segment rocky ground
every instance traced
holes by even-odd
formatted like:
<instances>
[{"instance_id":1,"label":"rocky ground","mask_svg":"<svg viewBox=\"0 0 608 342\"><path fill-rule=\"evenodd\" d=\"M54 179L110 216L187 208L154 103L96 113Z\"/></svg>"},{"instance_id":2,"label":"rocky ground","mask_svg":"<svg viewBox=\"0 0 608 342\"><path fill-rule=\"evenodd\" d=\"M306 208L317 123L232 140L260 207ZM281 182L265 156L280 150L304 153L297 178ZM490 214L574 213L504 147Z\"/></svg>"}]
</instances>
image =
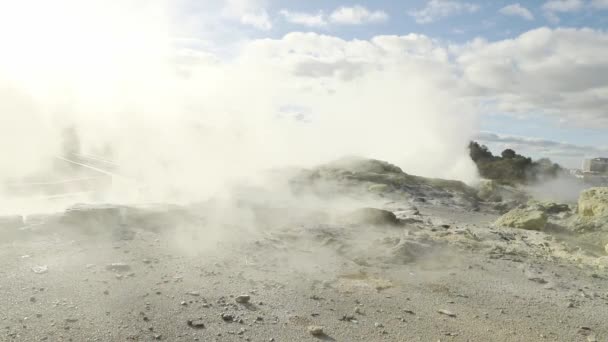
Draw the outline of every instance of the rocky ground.
<instances>
[{"instance_id":1,"label":"rocky ground","mask_svg":"<svg viewBox=\"0 0 608 342\"><path fill-rule=\"evenodd\" d=\"M372 170L325 168L322 172L308 171L295 178L296 195L288 200L259 200L266 195L260 192L256 201L209 202L183 207L162 205L142 207L82 206L54 215L2 218L0 251L0 341L478 341L608 341L608 265L600 250L588 249L560 229L526 229L493 225L500 215L495 204L485 202L458 183L413 178L374 162ZM314 196L305 192L314 187Z\"/></svg>"}]
</instances>

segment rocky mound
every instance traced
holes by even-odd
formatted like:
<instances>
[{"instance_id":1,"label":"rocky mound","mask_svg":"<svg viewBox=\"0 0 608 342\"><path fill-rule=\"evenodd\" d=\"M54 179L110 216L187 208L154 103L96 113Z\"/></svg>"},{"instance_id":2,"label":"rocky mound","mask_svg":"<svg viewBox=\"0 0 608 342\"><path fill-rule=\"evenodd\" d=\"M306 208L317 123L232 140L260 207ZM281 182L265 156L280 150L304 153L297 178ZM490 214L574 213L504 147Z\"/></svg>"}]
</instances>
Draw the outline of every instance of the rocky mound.
<instances>
[{"instance_id":1,"label":"rocky mound","mask_svg":"<svg viewBox=\"0 0 608 342\"><path fill-rule=\"evenodd\" d=\"M432 204L463 207L469 209L477 208L479 201L477 190L459 181L420 177L408 174L395 165L380 160L357 158L345 158L311 169L302 171L291 180L291 184L297 192L312 191L321 196L331 196L339 194L360 195L366 193L389 199L402 199L407 198L413 201Z\"/></svg>"},{"instance_id":2,"label":"rocky mound","mask_svg":"<svg viewBox=\"0 0 608 342\"><path fill-rule=\"evenodd\" d=\"M555 203L551 202L546 203L531 201L508 212L496 220L494 226L536 230L544 230L555 234L576 244L580 247L587 248L593 251L608 251L608 187L586 189L581 193L577 207L572 207L566 204Z\"/></svg>"}]
</instances>

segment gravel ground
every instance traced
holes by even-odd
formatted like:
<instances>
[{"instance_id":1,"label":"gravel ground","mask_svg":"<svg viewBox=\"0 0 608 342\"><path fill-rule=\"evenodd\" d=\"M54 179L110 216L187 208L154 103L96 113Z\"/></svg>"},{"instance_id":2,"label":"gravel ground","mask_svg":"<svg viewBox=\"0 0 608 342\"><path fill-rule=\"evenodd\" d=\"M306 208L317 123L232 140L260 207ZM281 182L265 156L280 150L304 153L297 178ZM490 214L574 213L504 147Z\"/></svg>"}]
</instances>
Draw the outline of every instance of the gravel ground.
<instances>
[{"instance_id":1,"label":"gravel ground","mask_svg":"<svg viewBox=\"0 0 608 342\"><path fill-rule=\"evenodd\" d=\"M81 233L83 223L57 229L53 223L44 224L6 236L0 246L0 316L2 341L437 341L608 341L608 273L593 264L594 257L582 258L559 249L565 243L543 233L489 227L496 215L435 206L414 208L406 203L400 212L393 203L391 210L406 223L396 226L338 222L321 218L306 224L283 222L279 226L234 224L211 228L211 224L190 224L187 228L166 226L152 230L136 224L121 229L128 231L127 238L105 233L104 221L95 223L100 229Z\"/></svg>"}]
</instances>

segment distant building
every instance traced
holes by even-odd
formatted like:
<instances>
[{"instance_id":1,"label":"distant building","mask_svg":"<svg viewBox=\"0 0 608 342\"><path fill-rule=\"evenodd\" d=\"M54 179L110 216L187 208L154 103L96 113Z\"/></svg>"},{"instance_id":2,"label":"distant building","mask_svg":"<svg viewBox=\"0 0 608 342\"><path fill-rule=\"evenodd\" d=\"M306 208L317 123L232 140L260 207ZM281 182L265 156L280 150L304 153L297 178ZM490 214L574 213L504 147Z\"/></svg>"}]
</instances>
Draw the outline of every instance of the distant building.
<instances>
[{"instance_id":1,"label":"distant building","mask_svg":"<svg viewBox=\"0 0 608 342\"><path fill-rule=\"evenodd\" d=\"M591 159L586 159L583 161L583 165L582 170L584 173L597 173L601 174L608 173L608 158L595 158Z\"/></svg>"}]
</instances>

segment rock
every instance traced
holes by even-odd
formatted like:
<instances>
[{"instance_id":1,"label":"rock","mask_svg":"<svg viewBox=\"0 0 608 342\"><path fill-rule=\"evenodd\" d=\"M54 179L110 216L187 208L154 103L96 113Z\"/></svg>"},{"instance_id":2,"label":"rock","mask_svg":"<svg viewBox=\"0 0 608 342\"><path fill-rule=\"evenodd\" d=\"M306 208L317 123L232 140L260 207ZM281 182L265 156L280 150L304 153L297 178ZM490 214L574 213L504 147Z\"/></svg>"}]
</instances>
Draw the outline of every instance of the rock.
<instances>
[{"instance_id":1,"label":"rock","mask_svg":"<svg viewBox=\"0 0 608 342\"><path fill-rule=\"evenodd\" d=\"M222 313L221 316L222 319L227 322L233 322L234 320L234 316L232 314Z\"/></svg>"},{"instance_id":2,"label":"rock","mask_svg":"<svg viewBox=\"0 0 608 342\"><path fill-rule=\"evenodd\" d=\"M564 213L570 211L570 208L568 204L564 204L552 202L545 202L540 204L540 205L544 210L546 213L551 214L557 214Z\"/></svg>"},{"instance_id":3,"label":"rock","mask_svg":"<svg viewBox=\"0 0 608 342\"><path fill-rule=\"evenodd\" d=\"M364 208L353 211L349 217L349 221L356 223L374 225L396 225L400 223L395 214L389 211L375 208Z\"/></svg>"},{"instance_id":4,"label":"rock","mask_svg":"<svg viewBox=\"0 0 608 342\"><path fill-rule=\"evenodd\" d=\"M250 296L248 295L240 295L236 297L235 300L237 303L244 304L249 303L250 299Z\"/></svg>"},{"instance_id":5,"label":"rock","mask_svg":"<svg viewBox=\"0 0 608 342\"><path fill-rule=\"evenodd\" d=\"M525 208L517 208L510 211L499 218L494 224L496 226L501 226L524 229L531 230L540 230L544 229L548 221L547 213L537 208L523 207Z\"/></svg>"},{"instance_id":6,"label":"rock","mask_svg":"<svg viewBox=\"0 0 608 342\"><path fill-rule=\"evenodd\" d=\"M189 326L196 329L200 329L205 328L205 325L203 321L199 319L194 319L196 320L188 320L187 322L188 326Z\"/></svg>"},{"instance_id":7,"label":"rock","mask_svg":"<svg viewBox=\"0 0 608 342\"><path fill-rule=\"evenodd\" d=\"M48 272L48 266L46 265L42 265L40 266L36 266L32 267L32 271L37 274L43 274Z\"/></svg>"},{"instance_id":8,"label":"rock","mask_svg":"<svg viewBox=\"0 0 608 342\"><path fill-rule=\"evenodd\" d=\"M441 309L437 311L439 312L437 313L443 314L441 315L446 315L450 317L456 317L456 314L451 312L451 311L446 310L442 309Z\"/></svg>"},{"instance_id":9,"label":"rock","mask_svg":"<svg viewBox=\"0 0 608 342\"><path fill-rule=\"evenodd\" d=\"M309 326L308 328L308 332L312 335L317 337L322 336L324 335L324 331L322 326Z\"/></svg>"},{"instance_id":10,"label":"rock","mask_svg":"<svg viewBox=\"0 0 608 342\"><path fill-rule=\"evenodd\" d=\"M608 187L598 187L585 190L580 195L578 203L578 215L582 217L595 218L608 215Z\"/></svg>"},{"instance_id":11,"label":"rock","mask_svg":"<svg viewBox=\"0 0 608 342\"><path fill-rule=\"evenodd\" d=\"M544 279L539 277L530 277L532 278L528 278L528 280L541 284L545 284L549 283Z\"/></svg>"},{"instance_id":12,"label":"rock","mask_svg":"<svg viewBox=\"0 0 608 342\"><path fill-rule=\"evenodd\" d=\"M122 263L113 263L106 266L106 270L116 272L126 272L131 270L131 268L128 264Z\"/></svg>"}]
</instances>

